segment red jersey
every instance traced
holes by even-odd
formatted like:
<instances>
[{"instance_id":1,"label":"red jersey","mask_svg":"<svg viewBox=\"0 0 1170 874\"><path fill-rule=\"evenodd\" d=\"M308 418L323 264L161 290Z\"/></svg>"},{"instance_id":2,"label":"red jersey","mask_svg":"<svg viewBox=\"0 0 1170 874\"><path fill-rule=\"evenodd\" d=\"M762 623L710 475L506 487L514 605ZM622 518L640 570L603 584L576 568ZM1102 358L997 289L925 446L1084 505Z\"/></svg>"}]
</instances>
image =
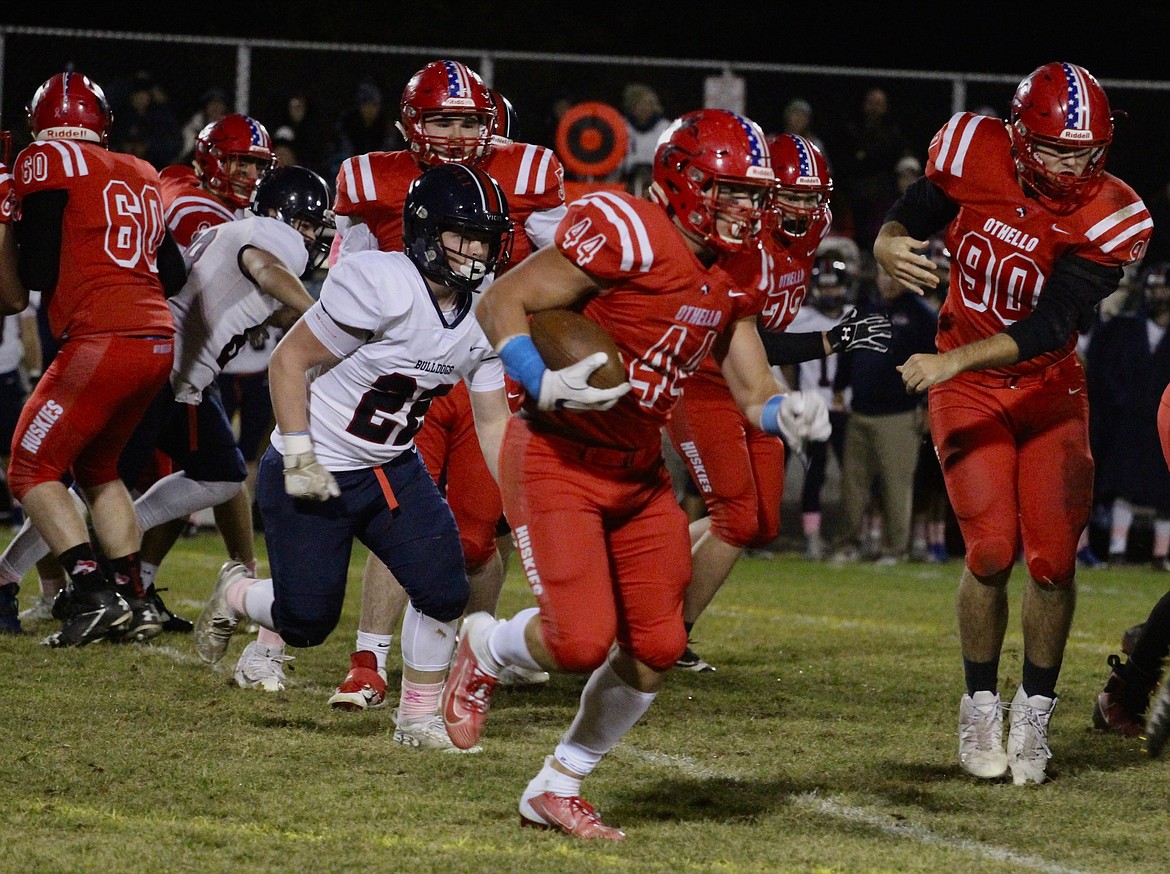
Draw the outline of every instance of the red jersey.
<instances>
[{"instance_id":1,"label":"red jersey","mask_svg":"<svg viewBox=\"0 0 1170 874\"><path fill-rule=\"evenodd\" d=\"M348 158L342 164L337 177L334 210L338 215L359 215L377 239L382 251L403 251L402 217L408 187L423 171L409 151L390 152L373 152ZM529 144L511 143L493 146L487 157L477 164L499 183L504 192L515 228L511 264L517 264L531 253L533 246L525 230L525 223L533 213L564 205L563 168L553 152L545 147Z\"/></svg>"},{"instance_id":2,"label":"red jersey","mask_svg":"<svg viewBox=\"0 0 1170 874\"><path fill-rule=\"evenodd\" d=\"M167 225L180 248L186 250L196 235L206 229L236 219L240 215L201 186L198 176L190 166L174 165L165 168L160 172L161 188Z\"/></svg>"},{"instance_id":3,"label":"red jersey","mask_svg":"<svg viewBox=\"0 0 1170 874\"><path fill-rule=\"evenodd\" d=\"M733 295L746 293L751 295L753 309L759 313L760 323L764 330L777 333L785 331L800 310L807 293L819 243L830 232L832 217L826 210L826 215L814 221L804 235L785 244L776 241L771 232L760 236L760 245L722 258L721 265L737 284ZM722 373L713 356L708 356L695 378L722 381Z\"/></svg>"},{"instance_id":4,"label":"red jersey","mask_svg":"<svg viewBox=\"0 0 1170 874\"><path fill-rule=\"evenodd\" d=\"M662 207L622 192L598 191L572 203L557 230L554 242L563 255L599 282L612 286L586 301L584 315L606 328L622 353L632 390L609 411L539 412L530 407L528 414L591 444L642 450L661 445L660 431L681 394L685 380L709 354L716 341L736 320L752 314L753 295L734 293L735 283L718 265L704 267Z\"/></svg>"},{"instance_id":5,"label":"red jersey","mask_svg":"<svg viewBox=\"0 0 1170 874\"><path fill-rule=\"evenodd\" d=\"M69 194L62 221L62 235L58 283L48 296L50 329L56 339L109 334L173 336L174 324L158 274L157 252L165 233L159 175L149 163L133 156L109 151L98 144L69 140L50 140L31 143L17 158L14 175L17 194L21 199L41 191L64 190Z\"/></svg>"},{"instance_id":6,"label":"red jersey","mask_svg":"<svg viewBox=\"0 0 1170 874\"><path fill-rule=\"evenodd\" d=\"M1070 253L1108 267L1120 267L1141 259L1152 231L1152 219L1142 200L1127 184L1106 172L1100 192L1068 214L1053 213L1038 199L1026 196L1017 179L1008 131L1001 120L965 112L955 114L931 141L925 175L961 208L946 230L945 243L952 254L949 291L940 313L937 346L941 353L995 334L1032 312L1056 260ZM1066 357L1077 343L1076 331L1061 348L990 373L998 375L1021 375L1038 371Z\"/></svg>"}]
</instances>

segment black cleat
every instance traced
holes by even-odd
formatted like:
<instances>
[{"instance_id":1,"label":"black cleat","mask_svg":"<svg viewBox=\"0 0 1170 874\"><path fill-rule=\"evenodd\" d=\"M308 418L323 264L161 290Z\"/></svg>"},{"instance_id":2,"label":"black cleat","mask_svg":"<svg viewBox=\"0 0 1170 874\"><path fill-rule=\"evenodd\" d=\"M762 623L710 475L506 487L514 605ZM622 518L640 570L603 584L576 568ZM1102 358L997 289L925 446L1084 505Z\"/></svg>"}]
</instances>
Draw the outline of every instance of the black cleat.
<instances>
[{"instance_id":1,"label":"black cleat","mask_svg":"<svg viewBox=\"0 0 1170 874\"><path fill-rule=\"evenodd\" d=\"M697 672L715 672L716 668L701 658L691 647L689 643L683 654L676 662L675 668Z\"/></svg>"},{"instance_id":2,"label":"black cleat","mask_svg":"<svg viewBox=\"0 0 1170 874\"><path fill-rule=\"evenodd\" d=\"M169 610L162 600L158 588L151 588L146 597L147 601L151 603L156 611L162 618L162 630L170 632L189 633L193 631L193 623L185 618L176 615Z\"/></svg>"},{"instance_id":3,"label":"black cleat","mask_svg":"<svg viewBox=\"0 0 1170 874\"><path fill-rule=\"evenodd\" d=\"M15 583L0 585L0 634L11 634L16 635L24 633L19 617L19 609L17 597L19 590L19 585Z\"/></svg>"},{"instance_id":4,"label":"black cleat","mask_svg":"<svg viewBox=\"0 0 1170 874\"><path fill-rule=\"evenodd\" d=\"M149 597L142 598L124 597L123 600L130 606L132 613L130 620L107 634L110 640L120 642L144 642L158 636L163 631L163 618Z\"/></svg>"},{"instance_id":5,"label":"black cleat","mask_svg":"<svg viewBox=\"0 0 1170 874\"><path fill-rule=\"evenodd\" d=\"M112 590L100 590L92 592L73 591L68 600L69 614L60 630L42 641L51 647L82 646L103 638L112 633L116 636L124 625L132 620L133 613L130 607L122 597ZM56 614L56 601L53 609Z\"/></svg>"}]
</instances>

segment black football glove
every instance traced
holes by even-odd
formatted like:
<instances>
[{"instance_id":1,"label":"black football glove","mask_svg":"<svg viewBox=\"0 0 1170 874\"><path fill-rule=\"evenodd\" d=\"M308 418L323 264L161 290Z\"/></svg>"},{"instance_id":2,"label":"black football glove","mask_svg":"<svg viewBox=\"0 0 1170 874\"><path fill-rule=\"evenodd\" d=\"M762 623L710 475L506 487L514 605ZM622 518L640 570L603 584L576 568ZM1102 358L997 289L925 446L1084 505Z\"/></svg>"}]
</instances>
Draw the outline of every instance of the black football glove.
<instances>
[{"instance_id":1,"label":"black football glove","mask_svg":"<svg viewBox=\"0 0 1170 874\"><path fill-rule=\"evenodd\" d=\"M888 343L884 342L892 337L891 324L886 317L879 315L862 316L859 311L853 310L839 324L828 330L827 334L832 352L849 351L864 349L883 353L888 351Z\"/></svg>"}]
</instances>

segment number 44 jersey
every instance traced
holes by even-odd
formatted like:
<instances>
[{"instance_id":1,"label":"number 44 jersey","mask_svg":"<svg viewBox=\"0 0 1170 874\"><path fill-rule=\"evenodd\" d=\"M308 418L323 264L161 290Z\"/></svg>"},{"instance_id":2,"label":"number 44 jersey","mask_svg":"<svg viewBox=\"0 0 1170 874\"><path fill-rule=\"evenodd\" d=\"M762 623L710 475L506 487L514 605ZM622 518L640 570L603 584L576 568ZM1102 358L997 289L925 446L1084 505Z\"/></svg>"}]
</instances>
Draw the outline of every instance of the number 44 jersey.
<instances>
[{"instance_id":1,"label":"number 44 jersey","mask_svg":"<svg viewBox=\"0 0 1170 874\"><path fill-rule=\"evenodd\" d=\"M413 446L413 440L434 398L444 395L462 379L471 391L487 391L504 388L503 365L465 302L453 312L443 313L410 258L401 252L359 251L340 259L327 275L319 300L303 318L307 326L335 355L339 352L330 341L330 322L367 333L366 342L312 381L309 407L312 439L318 460L330 471L354 470L382 465ZM283 439L277 430L271 437L275 450L283 452Z\"/></svg>"}]
</instances>

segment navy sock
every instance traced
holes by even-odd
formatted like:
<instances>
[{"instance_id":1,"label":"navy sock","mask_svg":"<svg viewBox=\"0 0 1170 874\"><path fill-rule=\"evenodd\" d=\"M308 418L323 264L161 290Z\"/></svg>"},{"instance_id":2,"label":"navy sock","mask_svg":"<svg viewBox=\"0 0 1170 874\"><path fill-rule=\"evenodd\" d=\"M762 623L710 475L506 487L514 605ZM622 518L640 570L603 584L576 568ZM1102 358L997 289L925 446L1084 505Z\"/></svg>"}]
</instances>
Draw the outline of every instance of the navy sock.
<instances>
[{"instance_id":1,"label":"navy sock","mask_svg":"<svg viewBox=\"0 0 1170 874\"><path fill-rule=\"evenodd\" d=\"M1050 668L1040 667L1032 663L1025 655L1022 674L1022 684L1025 694L1029 696L1039 695L1050 698L1056 698L1055 687L1061 668L1060 664Z\"/></svg>"},{"instance_id":2,"label":"navy sock","mask_svg":"<svg viewBox=\"0 0 1170 874\"><path fill-rule=\"evenodd\" d=\"M976 691L989 691L996 694L998 687L998 659L986 662L976 662L964 659L964 671L968 694L973 696Z\"/></svg>"}]
</instances>

